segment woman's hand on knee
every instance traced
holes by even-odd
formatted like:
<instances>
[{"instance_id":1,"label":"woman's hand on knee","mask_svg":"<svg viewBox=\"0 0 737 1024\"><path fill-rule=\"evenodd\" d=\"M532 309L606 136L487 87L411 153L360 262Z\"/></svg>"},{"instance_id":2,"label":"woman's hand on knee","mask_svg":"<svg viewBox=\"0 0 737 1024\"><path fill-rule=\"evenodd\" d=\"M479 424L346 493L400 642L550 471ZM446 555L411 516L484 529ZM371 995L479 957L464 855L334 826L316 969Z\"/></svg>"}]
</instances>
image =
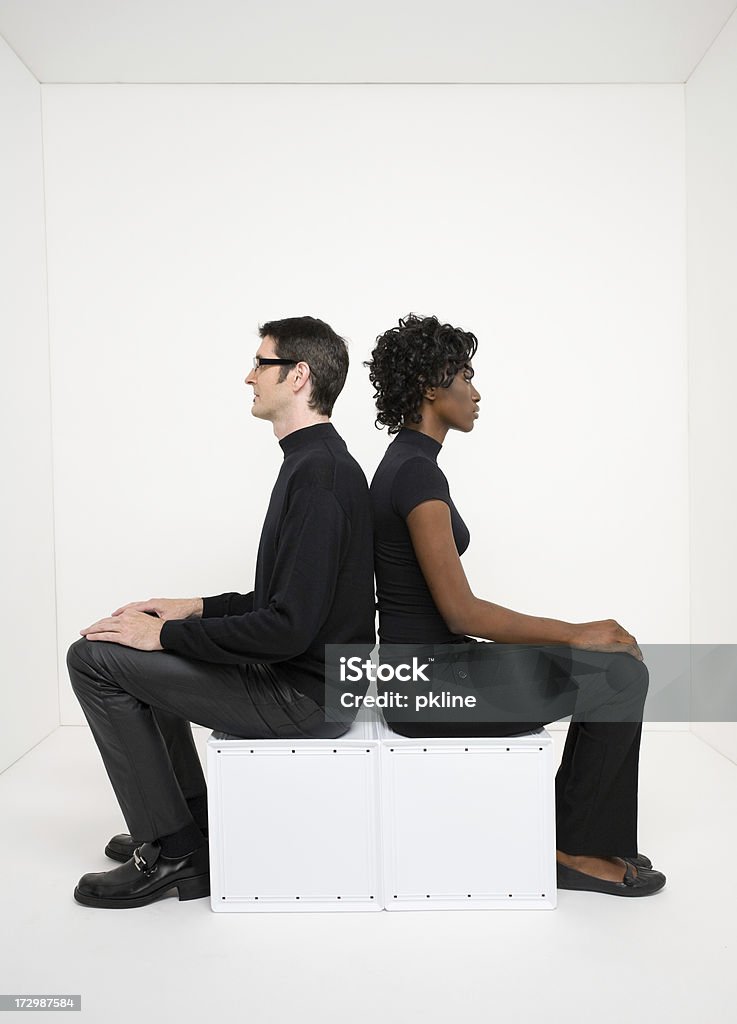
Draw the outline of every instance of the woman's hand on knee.
<instances>
[{"instance_id":1,"label":"woman's hand on knee","mask_svg":"<svg viewBox=\"0 0 737 1024\"><path fill-rule=\"evenodd\" d=\"M575 625L571 646L587 650L628 653L642 662L643 656L635 638L630 634L614 619L607 619L578 624Z\"/></svg>"}]
</instances>

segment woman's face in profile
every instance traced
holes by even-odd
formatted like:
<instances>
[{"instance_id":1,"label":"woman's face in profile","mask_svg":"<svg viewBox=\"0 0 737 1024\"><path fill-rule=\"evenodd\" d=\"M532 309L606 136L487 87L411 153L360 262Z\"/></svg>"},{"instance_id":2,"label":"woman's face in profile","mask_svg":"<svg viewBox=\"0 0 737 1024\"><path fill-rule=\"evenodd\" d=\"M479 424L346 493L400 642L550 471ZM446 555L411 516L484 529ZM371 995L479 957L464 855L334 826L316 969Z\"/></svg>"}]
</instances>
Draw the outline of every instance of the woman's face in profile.
<instances>
[{"instance_id":1,"label":"woman's face in profile","mask_svg":"<svg viewBox=\"0 0 737 1024\"><path fill-rule=\"evenodd\" d=\"M442 418L450 429L455 429L465 432L470 432L473 428L479 413L478 405L481 396L473 384L472 378L473 372L469 363L465 368L459 370L448 388L438 387L435 392L434 410L436 414Z\"/></svg>"}]
</instances>

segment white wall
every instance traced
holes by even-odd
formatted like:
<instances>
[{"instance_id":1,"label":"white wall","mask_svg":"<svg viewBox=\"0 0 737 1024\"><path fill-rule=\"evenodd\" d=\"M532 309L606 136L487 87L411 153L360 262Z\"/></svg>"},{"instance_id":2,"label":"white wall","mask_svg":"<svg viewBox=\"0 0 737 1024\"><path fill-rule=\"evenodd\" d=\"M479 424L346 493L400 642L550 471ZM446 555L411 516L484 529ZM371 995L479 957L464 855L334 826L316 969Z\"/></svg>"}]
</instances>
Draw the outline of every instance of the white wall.
<instances>
[{"instance_id":1,"label":"white wall","mask_svg":"<svg viewBox=\"0 0 737 1024\"><path fill-rule=\"evenodd\" d=\"M0 734L0 771L7 767L59 724L54 575L52 472L44 220L43 172L40 85L0 38L0 335L4 362L0 376L0 423L2 430L2 493L0 535L0 615L2 622L2 656Z\"/></svg>"},{"instance_id":2,"label":"white wall","mask_svg":"<svg viewBox=\"0 0 737 1024\"><path fill-rule=\"evenodd\" d=\"M259 528L281 455L268 426L250 418L250 390L243 384L261 320L305 313L323 317L351 339L352 370L334 420L370 476L387 439L373 428L371 390L362 366L376 334L409 310L432 313L475 332L481 341L476 366L483 413L472 436L451 436L440 459L473 537L465 564L478 594L524 611L581 620L615 616L643 642L688 642L688 540L683 86L178 86L44 86L62 722L84 721L69 685L63 656L80 629L131 599L250 589Z\"/></svg>"},{"instance_id":3,"label":"white wall","mask_svg":"<svg viewBox=\"0 0 737 1024\"><path fill-rule=\"evenodd\" d=\"M694 643L737 644L735 581L737 577L737 471L734 452L737 435L737 405L734 400L737 377L737 306L735 299L737 275L737 16L731 18L686 86L687 133L688 273L691 519L692 636ZM693 723L693 731L737 762L737 723Z\"/></svg>"}]
</instances>

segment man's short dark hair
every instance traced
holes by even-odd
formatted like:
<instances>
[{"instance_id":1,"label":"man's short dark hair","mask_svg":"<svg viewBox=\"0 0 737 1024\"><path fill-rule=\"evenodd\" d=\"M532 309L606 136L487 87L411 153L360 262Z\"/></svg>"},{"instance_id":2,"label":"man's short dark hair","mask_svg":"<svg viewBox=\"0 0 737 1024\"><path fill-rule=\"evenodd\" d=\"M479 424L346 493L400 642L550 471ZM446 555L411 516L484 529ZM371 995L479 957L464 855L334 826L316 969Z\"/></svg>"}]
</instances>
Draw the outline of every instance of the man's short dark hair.
<instances>
[{"instance_id":1,"label":"man's short dark hair","mask_svg":"<svg viewBox=\"0 0 737 1024\"><path fill-rule=\"evenodd\" d=\"M274 339L276 354L280 358L306 362L310 366L312 388L309 407L324 415L330 416L335 402L345 383L349 362L346 342L324 321L308 316L271 321L263 324L259 329L260 338L268 336ZM291 367L281 367L280 380L284 380Z\"/></svg>"}]
</instances>

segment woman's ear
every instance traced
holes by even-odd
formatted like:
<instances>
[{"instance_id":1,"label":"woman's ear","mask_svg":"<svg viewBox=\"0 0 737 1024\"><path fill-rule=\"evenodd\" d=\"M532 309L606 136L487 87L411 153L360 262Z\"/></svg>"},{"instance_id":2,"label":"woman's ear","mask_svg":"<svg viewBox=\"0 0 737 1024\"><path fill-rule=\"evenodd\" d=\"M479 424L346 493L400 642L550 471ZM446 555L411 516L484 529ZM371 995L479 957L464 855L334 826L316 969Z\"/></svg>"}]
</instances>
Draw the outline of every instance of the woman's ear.
<instances>
[{"instance_id":1,"label":"woman's ear","mask_svg":"<svg viewBox=\"0 0 737 1024\"><path fill-rule=\"evenodd\" d=\"M429 401L435 401L437 388L434 386L424 390L423 394L423 398Z\"/></svg>"}]
</instances>

